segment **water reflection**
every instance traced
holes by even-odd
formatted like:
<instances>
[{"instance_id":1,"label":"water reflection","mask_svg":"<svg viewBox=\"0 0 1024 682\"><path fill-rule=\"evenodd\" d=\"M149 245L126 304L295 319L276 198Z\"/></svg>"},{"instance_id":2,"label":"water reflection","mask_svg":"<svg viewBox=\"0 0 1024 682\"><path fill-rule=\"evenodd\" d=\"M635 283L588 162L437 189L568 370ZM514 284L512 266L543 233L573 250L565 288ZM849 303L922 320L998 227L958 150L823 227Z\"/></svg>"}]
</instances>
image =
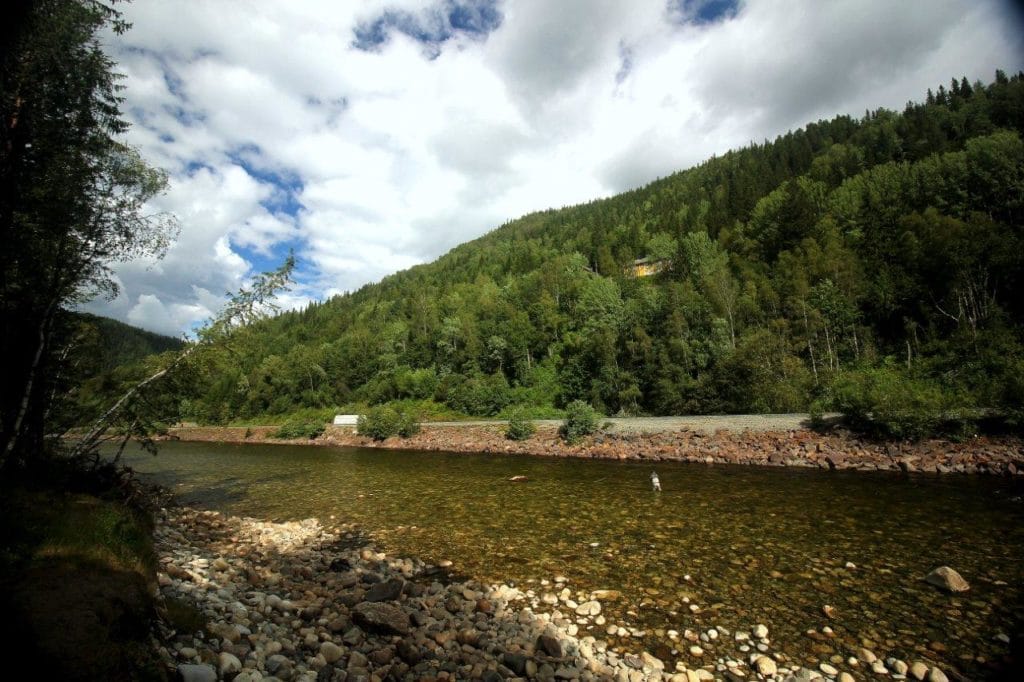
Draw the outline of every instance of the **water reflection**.
<instances>
[{"instance_id":1,"label":"water reflection","mask_svg":"<svg viewBox=\"0 0 1024 682\"><path fill-rule=\"evenodd\" d=\"M762 621L785 650L810 662L849 654L867 641L880 655L912 659L926 657L978 677L1008 653L995 635L1018 633L1022 619L1024 508L1011 481L979 477L935 477L658 463L663 493L650 490L650 465L637 463L349 449L171 443L156 458L130 454L130 463L191 502L235 513L278 520L332 517L359 522L392 552L453 560L460 571L488 580L531 581L565 574L574 590L619 589L625 597L610 606L610 617L645 630L644 644L652 649L667 644L664 630L704 630L713 625L745 630ZM920 580L930 569L943 564L954 566L973 586L965 595L947 596ZM826 626L834 630L834 637L808 636ZM528 476L528 483L508 482L515 475ZM605 639L604 628L595 627L593 634Z\"/></svg>"}]
</instances>

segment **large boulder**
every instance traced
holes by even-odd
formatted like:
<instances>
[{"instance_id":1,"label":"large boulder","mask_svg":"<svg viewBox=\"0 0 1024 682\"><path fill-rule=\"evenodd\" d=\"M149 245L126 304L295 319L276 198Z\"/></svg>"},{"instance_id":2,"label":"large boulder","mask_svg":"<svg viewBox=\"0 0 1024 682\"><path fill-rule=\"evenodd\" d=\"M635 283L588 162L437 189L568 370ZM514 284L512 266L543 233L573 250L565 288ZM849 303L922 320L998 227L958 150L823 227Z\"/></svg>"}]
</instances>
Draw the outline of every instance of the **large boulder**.
<instances>
[{"instance_id":1,"label":"large boulder","mask_svg":"<svg viewBox=\"0 0 1024 682\"><path fill-rule=\"evenodd\" d=\"M352 620L365 630L379 633L405 635L410 632L410 622L408 614L399 606L388 603L363 602L355 606L352 612Z\"/></svg>"},{"instance_id":2,"label":"large boulder","mask_svg":"<svg viewBox=\"0 0 1024 682\"><path fill-rule=\"evenodd\" d=\"M956 593L968 591L970 587L966 580L956 571L947 566L942 566L930 572L925 578L926 582L936 586L946 591Z\"/></svg>"}]
</instances>

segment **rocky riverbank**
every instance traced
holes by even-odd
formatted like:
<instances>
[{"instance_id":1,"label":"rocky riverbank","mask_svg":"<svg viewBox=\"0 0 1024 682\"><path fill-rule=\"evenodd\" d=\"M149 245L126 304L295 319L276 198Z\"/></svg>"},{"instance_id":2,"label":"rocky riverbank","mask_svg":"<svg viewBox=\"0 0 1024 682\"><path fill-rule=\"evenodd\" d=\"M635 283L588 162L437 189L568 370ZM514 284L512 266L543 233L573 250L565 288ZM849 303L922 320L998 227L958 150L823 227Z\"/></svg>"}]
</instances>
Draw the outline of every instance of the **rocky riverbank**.
<instances>
[{"instance_id":1,"label":"rocky riverbank","mask_svg":"<svg viewBox=\"0 0 1024 682\"><path fill-rule=\"evenodd\" d=\"M605 635L644 635L625 623L606 620L604 604L619 598L615 590L579 591L566 578L556 575L529 585L485 584L451 575L448 561L436 566L380 553L356 528L344 524L326 526L316 519L281 524L184 508L160 510L155 531L161 597L169 604L191 604L200 614L191 628L163 626L160 655L181 680L381 682L385 680L615 680L619 682L694 682L702 680L853 680L868 673L899 679L946 681L944 671L923 661L884 660L864 647L846 659L834 656L806 668L759 622L735 633L721 627L665 633L673 648L657 654L610 644Z\"/></svg>"},{"instance_id":2,"label":"rocky riverbank","mask_svg":"<svg viewBox=\"0 0 1024 682\"><path fill-rule=\"evenodd\" d=\"M852 470L1011 475L1024 475L1024 441L1015 437L977 437L958 442L936 439L910 443L882 443L863 440L842 431L823 433L810 430L766 431L752 429L720 430L710 433L680 429L651 432L633 432L617 429L597 434L574 446L561 441L554 426L544 425L527 441L512 441L504 438L504 422L487 425L427 425L415 436L379 442L357 435L351 427L328 427L323 435L313 440L282 441L271 437L277 427L172 427L168 437L182 440L251 443L282 443L484 453L628 460L696 462L706 464L739 464Z\"/></svg>"}]
</instances>

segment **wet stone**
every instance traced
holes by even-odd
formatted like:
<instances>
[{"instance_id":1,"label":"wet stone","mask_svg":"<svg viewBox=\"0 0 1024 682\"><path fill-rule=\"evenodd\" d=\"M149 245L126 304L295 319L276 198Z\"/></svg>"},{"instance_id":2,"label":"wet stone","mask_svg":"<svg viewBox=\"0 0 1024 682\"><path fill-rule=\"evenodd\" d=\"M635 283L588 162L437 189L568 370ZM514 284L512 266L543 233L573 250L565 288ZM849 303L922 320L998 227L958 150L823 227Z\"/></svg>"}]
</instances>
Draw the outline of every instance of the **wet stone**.
<instances>
[{"instance_id":1,"label":"wet stone","mask_svg":"<svg viewBox=\"0 0 1024 682\"><path fill-rule=\"evenodd\" d=\"M400 578L393 578L391 579L373 584L364 596L364 600L368 602L376 602L391 601L399 599L403 591L406 582Z\"/></svg>"},{"instance_id":2,"label":"wet stone","mask_svg":"<svg viewBox=\"0 0 1024 682\"><path fill-rule=\"evenodd\" d=\"M354 621L366 630L388 634L394 634L403 635L408 634L410 627L409 617L400 607L386 603L363 602L355 607L352 614Z\"/></svg>"}]
</instances>

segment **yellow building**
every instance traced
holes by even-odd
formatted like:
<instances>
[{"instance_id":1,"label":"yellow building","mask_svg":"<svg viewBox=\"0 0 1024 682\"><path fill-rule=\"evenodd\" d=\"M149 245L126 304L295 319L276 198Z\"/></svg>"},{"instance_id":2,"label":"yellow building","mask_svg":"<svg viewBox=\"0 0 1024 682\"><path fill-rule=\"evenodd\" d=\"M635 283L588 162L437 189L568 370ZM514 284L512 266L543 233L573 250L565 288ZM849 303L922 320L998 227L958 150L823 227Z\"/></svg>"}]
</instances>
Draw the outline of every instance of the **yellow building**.
<instances>
[{"instance_id":1,"label":"yellow building","mask_svg":"<svg viewBox=\"0 0 1024 682\"><path fill-rule=\"evenodd\" d=\"M654 259L650 257L646 257L635 260L632 265L626 267L626 274L636 277L645 277L654 275L659 273L666 269L669 265L671 261L664 259Z\"/></svg>"}]
</instances>

